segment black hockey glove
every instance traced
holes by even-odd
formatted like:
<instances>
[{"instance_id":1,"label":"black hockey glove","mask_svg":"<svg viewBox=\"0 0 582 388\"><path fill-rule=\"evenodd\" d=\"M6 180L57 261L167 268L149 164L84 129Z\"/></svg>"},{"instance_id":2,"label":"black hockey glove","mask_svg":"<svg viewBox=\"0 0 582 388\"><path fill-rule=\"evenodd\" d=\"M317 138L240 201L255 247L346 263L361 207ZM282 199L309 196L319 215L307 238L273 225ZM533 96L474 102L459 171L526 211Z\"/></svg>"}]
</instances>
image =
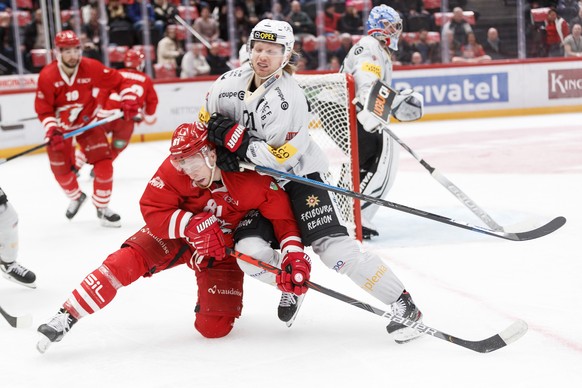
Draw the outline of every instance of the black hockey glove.
<instances>
[{"instance_id":1,"label":"black hockey glove","mask_svg":"<svg viewBox=\"0 0 582 388\"><path fill-rule=\"evenodd\" d=\"M225 148L217 145L216 150L217 159L216 163L219 168L223 171L232 172L239 172L240 170L238 157L234 154L230 152Z\"/></svg>"},{"instance_id":2,"label":"black hockey glove","mask_svg":"<svg viewBox=\"0 0 582 388\"><path fill-rule=\"evenodd\" d=\"M230 152L235 153L241 158L245 158L249 143L249 136L246 128L233 120L227 116L215 112L211 116L208 122L208 140L218 146L221 146Z\"/></svg>"}]
</instances>

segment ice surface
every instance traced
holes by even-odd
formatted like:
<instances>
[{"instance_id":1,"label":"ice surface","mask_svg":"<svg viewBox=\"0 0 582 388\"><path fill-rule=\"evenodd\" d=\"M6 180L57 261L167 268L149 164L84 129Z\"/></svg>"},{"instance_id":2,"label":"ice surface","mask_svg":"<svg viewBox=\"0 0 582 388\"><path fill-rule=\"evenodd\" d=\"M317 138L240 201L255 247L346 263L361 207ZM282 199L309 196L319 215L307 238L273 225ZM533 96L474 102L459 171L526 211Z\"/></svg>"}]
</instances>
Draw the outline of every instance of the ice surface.
<instances>
[{"instance_id":1,"label":"ice surface","mask_svg":"<svg viewBox=\"0 0 582 388\"><path fill-rule=\"evenodd\" d=\"M192 327L196 294L194 275L187 267L178 267L119 290L116 298L106 309L80 321L62 342L54 344L43 356L36 351L37 327L53 316L72 290L130 235L143 225L137 204L145 185L166 153L168 142L132 144L116 162L115 183L111 207L122 215L122 229L101 228L89 200L71 223L64 215L68 202L51 175L46 155L22 157L0 166L0 183L20 215L20 262L38 274L36 291L0 279L0 305L13 315L34 314L34 323L30 329L15 329L0 321L0 387L277 387L523 387L582 386L582 247L582 114L398 124L393 127L398 136L459 187L509 231L538 225L560 214L569 220L561 230L538 240L512 243L388 209L381 209L374 221L382 234L364 246L382 254L406 286L423 312L427 325L468 340L482 339L501 331L519 318L528 323L529 332L510 346L490 354L478 354L430 336L405 345L396 345L385 331L387 320L310 290L293 328L288 329L276 316L279 292L251 279L245 279L244 312L229 337L216 340L203 339ZM398 180L386 199L480 226L480 221L437 182L403 149ZM388 309L346 278L335 274L316 259L311 280L383 309ZM88 194L92 190L88 170L82 170L81 185Z\"/></svg>"}]
</instances>

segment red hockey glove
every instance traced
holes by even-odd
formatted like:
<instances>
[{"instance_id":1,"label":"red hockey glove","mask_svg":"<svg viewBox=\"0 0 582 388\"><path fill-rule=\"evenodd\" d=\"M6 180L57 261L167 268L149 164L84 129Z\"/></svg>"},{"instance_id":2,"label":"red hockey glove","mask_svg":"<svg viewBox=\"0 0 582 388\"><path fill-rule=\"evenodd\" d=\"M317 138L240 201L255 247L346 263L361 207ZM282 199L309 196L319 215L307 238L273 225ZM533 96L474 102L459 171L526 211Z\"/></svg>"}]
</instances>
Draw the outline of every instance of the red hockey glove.
<instances>
[{"instance_id":1,"label":"red hockey glove","mask_svg":"<svg viewBox=\"0 0 582 388\"><path fill-rule=\"evenodd\" d=\"M279 289L285 292L292 293L300 295L308 291L305 282L310 278L311 261L308 255L302 252L290 252L285 255L281 265L283 271L275 277Z\"/></svg>"},{"instance_id":2,"label":"red hockey glove","mask_svg":"<svg viewBox=\"0 0 582 388\"><path fill-rule=\"evenodd\" d=\"M246 128L233 120L227 116L215 112L211 116L208 122L208 140L216 145L225 147L229 152L236 153L239 157L244 159L249 145L249 136Z\"/></svg>"},{"instance_id":3,"label":"red hockey glove","mask_svg":"<svg viewBox=\"0 0 582 388\"><path fill-rule=\"evenodd\" d=\"M51 127L46 133L45 141L48 141L49 143L48 147L53 151L59 152L64 150L64 137L62 131L57 127Z\"/></svg>"},{"instance_id":4,"label":"red hockey glove","mask_svg":"<svg viewBox=\"0 0 582 388\"><path fill-rule=\"evenodd\" d=\"M121 101L121 108L124 114L124 119L127 120L134 120L135 117L138 116L139 112L139 105L136 100L126 99Z\"/></svg>"},{"instance_id":5,"label":"red hockey glove","mask_svg":"<svg viewBox=\"0 0 582 388\"><path fill-rule=\"evenodd\" d=\"M225 242L223 233L219 226L217 218L211 213L207 212L202 212L192 217L187 226L184 233L196 250L199 255L206 257L213 257L217 260L221 260L226 256L225 247Z\"/></svg>"}]
</instances>

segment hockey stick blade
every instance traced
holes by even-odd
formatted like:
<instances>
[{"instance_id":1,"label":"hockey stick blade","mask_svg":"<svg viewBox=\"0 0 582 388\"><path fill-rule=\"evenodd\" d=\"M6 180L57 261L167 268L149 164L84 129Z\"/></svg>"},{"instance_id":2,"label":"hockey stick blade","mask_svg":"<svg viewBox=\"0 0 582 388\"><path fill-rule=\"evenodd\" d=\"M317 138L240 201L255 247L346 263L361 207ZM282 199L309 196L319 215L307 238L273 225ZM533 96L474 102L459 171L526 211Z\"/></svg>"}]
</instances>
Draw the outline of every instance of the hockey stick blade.
<instances>
[{"instance_id":1,"label":"hockey stick blade","mask_svg":"<svg viewBox=\"0 0 582 388\"><path fill-rule=\"evenodd\" d=\"M12 327L17 328L26 328L31 326L32 324L32 316L28 314L23 316L17 317L15 317L9 314L0 306L0 313L7 321Z\"/></svg>"},{"instance_id":2,"label":"hockey stick blade","mask_svg":"<svg viewBox=\"0 0 582 388\"><path fill-rule=\"evenodd\" d=\"M239 163L242 168L256 171L276 178L288 180L344 195L371 203L386 207L460 228L488 235L513 241L524 241L539 238L551 233L563 226L567 222L565 218L561 216L555 218L546 224L534 229L522 232L515 233L503 231L498 231L454 220L446 217L378 198L359 193L311 179L276 170L271 168L255 165L251 163L241 161Z\"/></svg>"},{"instance_id":3,"label":"hockey stick blade","mask_svg":"<svg viewBox=\"0 0 582 388\"><path fill-rule=\"evenodd\" d=\"M359 308L390 320L415 329L421 332L479 353L488 353L497 350L510 344L516 341L526 333L528 328L527 324L523 320L518 320L501 332L495 335L485 339L477 341L471 341L462 339L445 333L421 323L409 320L385 311L333 290L329 289L311 281L305 281L307 287L316 291ZM226 249L227 254L237 259L241 260L275 274L279 274L281 269L247 255L236 251L230 248Z\"/></svg>"}]
</instances>

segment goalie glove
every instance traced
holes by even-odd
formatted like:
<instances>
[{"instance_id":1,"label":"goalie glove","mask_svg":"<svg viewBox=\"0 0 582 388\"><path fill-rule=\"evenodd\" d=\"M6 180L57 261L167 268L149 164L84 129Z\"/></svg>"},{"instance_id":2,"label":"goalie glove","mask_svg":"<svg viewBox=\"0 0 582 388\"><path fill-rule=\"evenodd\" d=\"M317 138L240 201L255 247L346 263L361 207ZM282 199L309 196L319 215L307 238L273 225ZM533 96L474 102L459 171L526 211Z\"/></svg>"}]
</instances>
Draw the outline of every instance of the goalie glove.
<instances>
[{"instance_id":1,"label":"goalie glove","mask_svg":"<svg viewBox=\"0 0 582 388\"><path fill-rule=\"evenodd\" d=\"M276 276L277 287L284 292L291 293L298 295L303 294L308 291L305 282L309 280L311 267L311 261L308 255L303 252L290 252L285 255L281 264L282 269L281 273Z\"/></svg>"},{"instance_id":2,"label":"goalie glove","mask_svg":"<svg viewBox=\"0 0 582 388\"><path fill-rule=\"evenodd\" d=\"M381 132L383 127L384 123L377 118L374 114L363 108L357 115L358 120L364 129L368 132L372 133L377 132Z\"/></svg>"},{"instance_id":3,"label":"goalie glove","mask_svg":"<svg viewBox=\"0 0 582 388\"><path fill-rule=\"evenodd\" d=\"M212 257L217 260L221 260L226 256L224 235L214 214L207 212L201 212L191 218L185 229L184 233L192 246L196 249L196 253L200 256L207 257Z\"/></svg>"},{"instance_id":4,"label":"goalie glove","mask_svg":"<svg viewBox=\"0 0 582 388\"><path fill-rule=\"evenodd\" d=\"M218 146L222 146L232 153L236 153L241 159L244 159L248 148L250 139L247 128L239 124L229 117L215 112L211 116L208 122L208 140Z\"/></svg>"},{"instance_id":5,"label":"goalie glove","mask_svg":"<svg viewBox=\"0 0 582 388\"><path fill-rule=\"evenodd\" d=\"M404 89L397 94L394 99L391 113L397 120L406 122L407 121L414 121L420 119L423 115L424 100L422 94L411 89Z\"/></svg>"}]
</instances>

